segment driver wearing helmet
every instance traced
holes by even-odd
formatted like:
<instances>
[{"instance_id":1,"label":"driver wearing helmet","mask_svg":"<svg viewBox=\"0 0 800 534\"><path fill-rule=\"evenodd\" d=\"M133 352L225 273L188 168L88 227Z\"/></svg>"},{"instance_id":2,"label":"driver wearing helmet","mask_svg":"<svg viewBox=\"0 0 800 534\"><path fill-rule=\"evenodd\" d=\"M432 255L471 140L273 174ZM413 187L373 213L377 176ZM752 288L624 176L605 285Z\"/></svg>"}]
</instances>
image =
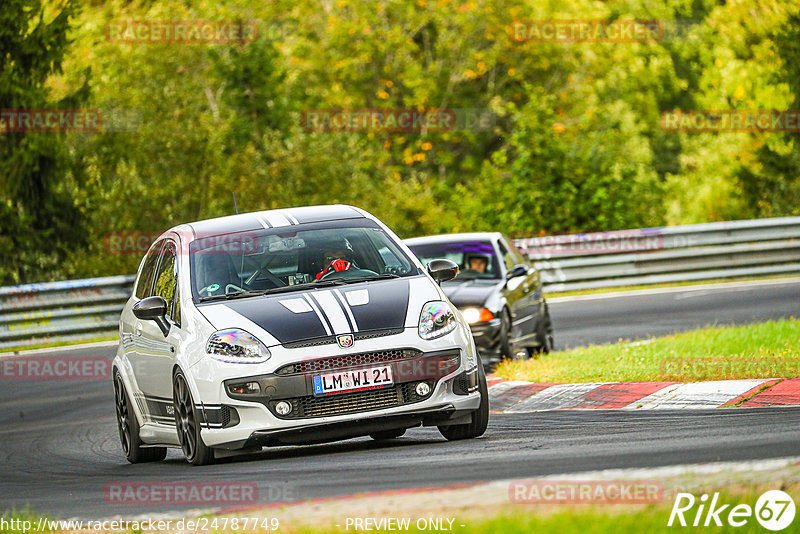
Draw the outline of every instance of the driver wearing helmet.
<instances>
[{"instance_id":1,"label":"driver wearing helmet","mask_svg":"<svg viewBox=\"0 0 800 534\"><path fill-rule=\"evenodd\" d=\"M325 247L322 258L323 270L318 273L315 279L319 280L330 273L348 270L353 267L352 256L352 248L346 239L341 241L329 244Z\"/></svg>"},{"instance_id":2,"label":"driver wearing helmet","mask_svg":"<svg viewBox=\"0 0 800 534\"><path fill-rule=\"evenodd\" d=\"M486 273L487 268L489 263L489 257L485 255L481 254L476 254L468 257L468 265L467 269L482 274Z\"/></svg>"}]
</instances>

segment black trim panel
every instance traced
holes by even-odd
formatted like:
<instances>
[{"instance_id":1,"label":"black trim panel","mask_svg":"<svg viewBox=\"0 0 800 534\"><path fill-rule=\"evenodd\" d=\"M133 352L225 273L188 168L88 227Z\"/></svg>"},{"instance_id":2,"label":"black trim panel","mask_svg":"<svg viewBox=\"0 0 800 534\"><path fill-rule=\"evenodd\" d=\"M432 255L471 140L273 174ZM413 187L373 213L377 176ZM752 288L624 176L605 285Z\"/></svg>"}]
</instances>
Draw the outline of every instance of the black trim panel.
<instances>
[{"instance_id":1,"label":"black trim panel","mask_svg":"<svg viewBox=\"0 0 800 534\"><path fill-rule=\"evenodd\" d=\"M298 445L322 443L363 436L384 430L390 430L423 426L434 426L442 424L460 424L468 421L473 410L456 410L450 403L429 408L384 416L365 417L345 422L318 424L313 424L286 429L256 431L247 439L215 445L215 448L222 448L231 450L267 446Z\"/></svg>"}]
</instances>

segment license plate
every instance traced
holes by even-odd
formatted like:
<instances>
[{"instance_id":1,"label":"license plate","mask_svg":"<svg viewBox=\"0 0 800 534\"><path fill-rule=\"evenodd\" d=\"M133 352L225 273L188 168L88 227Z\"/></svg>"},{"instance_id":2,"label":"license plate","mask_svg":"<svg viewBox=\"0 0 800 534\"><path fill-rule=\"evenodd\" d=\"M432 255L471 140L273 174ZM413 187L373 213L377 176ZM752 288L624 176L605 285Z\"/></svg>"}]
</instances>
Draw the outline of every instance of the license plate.
<instances>
[{"instance_id":1,"label":"license plate","mask_svg":"<svg viewBox=\"0 0 800 534\"><path fill-rule=\"evenodd\" d=\"M312 377L315 395L326 395L366 389L380 388L392 385L393 381L391 366L378 366L369 368L316 375Z\"/></svg>"}]
</instances>

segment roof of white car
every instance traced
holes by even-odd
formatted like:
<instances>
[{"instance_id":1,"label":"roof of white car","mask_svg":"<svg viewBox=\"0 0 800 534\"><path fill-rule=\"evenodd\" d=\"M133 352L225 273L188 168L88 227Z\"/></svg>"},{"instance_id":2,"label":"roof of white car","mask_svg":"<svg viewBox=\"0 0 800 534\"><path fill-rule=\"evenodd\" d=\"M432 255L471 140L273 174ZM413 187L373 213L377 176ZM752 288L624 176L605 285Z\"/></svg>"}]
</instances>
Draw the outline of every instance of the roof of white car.
<instances>
[{"instance_id":1,"label":"roof of white car","mask_svg":"<svg viewBox=\"0 0 800 534\"><path fill-rule=\"evenodd\" d=\"M187 227L199 234L216 235L239 232L255 231L265 229L294 226L299 224L321 222L346 219L365 218L375 219L370 214L356 207L345 205L321 205L315 206L296 207L238 214L193 222L178 226L170 230L177 231Z\"/></svg>"},{"instance_id":2,"label":"roof of white car","mask_svg":"<svg viewBox=\"0 0 800 534\"><path fill-rule=\"evenodd\" d=\"M427 244L452 243L470 241L484 241L498 239L503 235L498 232L474 232L472 233L459 233L425 236L406 239L403 241L409 246Z\"/></svg>"}]
</instances>

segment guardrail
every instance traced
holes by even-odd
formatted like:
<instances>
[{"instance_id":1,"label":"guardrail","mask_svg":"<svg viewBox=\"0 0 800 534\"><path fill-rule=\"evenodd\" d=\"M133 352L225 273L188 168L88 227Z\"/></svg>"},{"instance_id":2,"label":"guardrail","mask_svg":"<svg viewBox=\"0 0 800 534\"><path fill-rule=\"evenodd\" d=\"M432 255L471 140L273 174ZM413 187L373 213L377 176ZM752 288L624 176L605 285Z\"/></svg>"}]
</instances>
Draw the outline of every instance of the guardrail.
<instances>
[{"instance_id":1,"label":"guardrail","mask_svg":"<svg viewBox=\"0 0 800 534\"><path fill-rule=\"evenodd\" d=\"M4 287L0 287L0 348L112 335L117 332L120 312L131 293L134 276L115 276L109 277Z\"/></svg>"},{"instance_id":2,"label":"guardrail","mask_svg":"<svg viewBox=\"0 0 800 534\"><path fill-rule=\"evenodd\" d=\"M520 239L514 241L517 248L532 259L540 271L547 291L564 291L727 278L800 274L800 217L778 218L723 222L669 227Z\"/></svg>"},{"instance_id":3,"label":"guardrail","mask_svg":"<svg viewBox=\"0 0 800 534\"><path fill-rule=\"evenodd\" d=\"M549 292L726 278L800 274L800 217L725 222L669 227L518 239L514 244L534 261ZM120 310L131 293L134 276L115 276L103 278L35 284L0 288L0 348L111 335L117 333Z\"/></svg>"}]
</instances>

